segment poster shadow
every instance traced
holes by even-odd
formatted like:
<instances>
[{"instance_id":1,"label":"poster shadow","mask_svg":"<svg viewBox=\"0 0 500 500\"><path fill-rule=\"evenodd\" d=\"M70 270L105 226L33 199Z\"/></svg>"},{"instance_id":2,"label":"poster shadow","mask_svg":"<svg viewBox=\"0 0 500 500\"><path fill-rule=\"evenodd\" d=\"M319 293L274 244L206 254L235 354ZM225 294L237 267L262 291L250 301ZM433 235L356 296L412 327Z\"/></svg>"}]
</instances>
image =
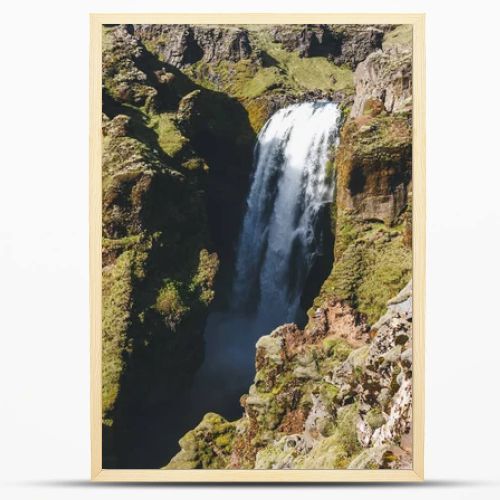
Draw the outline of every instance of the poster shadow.
<instances>
[{"instance_id":1,"label":"poster shadow","mask_svg":"<svg viewBox=\"0 0 500 500\"><path fill-rule=\"evenodd\" d=\"M129 489L140 488L168 488L183 487L198 488L215 487L236 488L244 486L250 488L322 488L327 487L333 489L345 488L350 489L385 489L423 489L491 487L500 485L499 481L479 480L434 479L415 483L403 482L399 483L367 482L360 483L350 482L338 482L334 483L324 482L281 482L277 483L255 482L236 482L232 483L220 482L173 482L169 483L161 482L132 482L106 483L81 480L66 480L38 481L18 483L16 485L28 487L79 488L101 489L112 488L118 489L125 488Z\"/></svg>"}]
</instances>

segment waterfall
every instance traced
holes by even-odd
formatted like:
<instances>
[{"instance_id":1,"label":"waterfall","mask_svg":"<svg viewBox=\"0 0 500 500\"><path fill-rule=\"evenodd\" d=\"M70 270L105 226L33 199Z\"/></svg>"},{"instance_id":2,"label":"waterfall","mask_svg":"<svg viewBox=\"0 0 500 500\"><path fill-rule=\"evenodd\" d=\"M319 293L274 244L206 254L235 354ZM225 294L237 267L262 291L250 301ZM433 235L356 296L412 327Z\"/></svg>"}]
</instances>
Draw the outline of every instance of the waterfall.
<instances>
[{"instance_id":1,"label":"waterfall","mask_svg":"<svg viewBox=\"0 0 500 500\"><path fill-rule=\"evenodd\" d=\"M292 105L276 112L268 121L259 135L254 155L254 173L237 251L236 266L232 293L233 305L239 309L252 309L263 324L273 325L296 320L300 310L300 301L305 284L315 260L322 251L321 231L318 226L324 209L333 199L334 187L332 179L328 177L327 166L329 148L338 141L340 112L336 104L326 101L317 101Z\"/></svg>"},{"instance_id":2,"label":"waterfall","mask_svg":"<svg viewBox=\"0 0 500 500\"><path fill-rule=\"evenodd\" d=\"M204 362L197 373L183 410L183 419L191 424L185 430L193 427L207 411L220 413L230 420L241 417L240 396L247 390L255 374L255 344L258 338L285 322L305 320L300 303L311 270L323 248L322 235L330 230L324 216L333 199L334 189L333 181L327 175L327 162L329 149L338 139L340 112L335 104L325 101L318 101L292 105L275 113L260 132L255 150L253 178L237 250L236 266L231 291L232 303L209 314L204 332L205 344Z\"/></svg>"}]
</instances>

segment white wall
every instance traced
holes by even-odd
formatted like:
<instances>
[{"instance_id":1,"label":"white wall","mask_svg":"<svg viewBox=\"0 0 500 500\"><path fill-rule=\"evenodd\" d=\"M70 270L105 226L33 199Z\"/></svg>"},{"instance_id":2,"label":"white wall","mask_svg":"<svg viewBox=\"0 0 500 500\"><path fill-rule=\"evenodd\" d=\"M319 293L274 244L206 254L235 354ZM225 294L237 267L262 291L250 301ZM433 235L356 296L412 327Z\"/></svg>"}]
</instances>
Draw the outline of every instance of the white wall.
<instances>
[{"instance_id":1,"label":"white wall","mask_svg":"<svg viewBox=\"0 0 500 500\"><path fill-rule=\"evenodd\" d=\"M185 0L181 2L113 0L31 2L16 0L2 4L0 102L1 122L0 243L0 329L2 336L0 367L0 473L8 498L123 498L197 494L209 498L250 498L266 493L291 499L311 495L322 499L338 495L342 498L418 498L429 493L444 498L498 498L498 485L487 482L498 475L499 432L498 353L500 345L499 246L500 223L498 139L500 115L498 50L499 44L498 14L493 1L321 1L317 0L277 2L254 0L246 4L219 0L211 2ZM89 475L89 387L87 262L88 12L233 11L375 12L427 12L428 135L428 228L426 473L429 484L415 487L316 487L310 493L301 488L211 488L194 490L158 487L123 488L84 484Z\"/></svg>"}]
</instances>

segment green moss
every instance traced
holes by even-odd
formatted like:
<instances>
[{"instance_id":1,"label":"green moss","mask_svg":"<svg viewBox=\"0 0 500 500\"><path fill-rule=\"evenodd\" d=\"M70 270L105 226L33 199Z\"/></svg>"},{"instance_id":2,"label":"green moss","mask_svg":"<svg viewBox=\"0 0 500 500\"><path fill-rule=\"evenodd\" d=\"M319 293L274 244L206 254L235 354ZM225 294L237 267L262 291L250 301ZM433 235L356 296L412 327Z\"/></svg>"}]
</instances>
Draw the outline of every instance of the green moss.
<instances>
[{"instance_id":1,"label":"green moss","mask_svg":"<svg viewBox=\"0 0 500 500\"><path fill-rule=\"evenodd\" d=\"M228 465L236 432L235 424L227 421L219 415L214 413L207 413L197 427L182 437L179 442L181 450L170 462L164 469L192 469L196 468L211 469L219 469L224 468Z\"/></svg>"},{"instance_id":2,"label":"green moss","mask_svg":"<svg viewBox=\"0 0 500 500\"><path fill-rule=\"evenodd\" d=\"M390 32L385 33L382 45L384 51L392 47L407 46L411 45L412 41L412 25L400 25Z\"/></svg>"},{"instance_id":3,"label":"green moss","mask_svg":"<svg viewBox=\"0 0 500 500\"><path fill-rule=\"evenodd\" d=\"M226 449L231 446L233 436L229 433L228 433L217 436L214 441L215 445L219 448Z\"/></svg>"},{"instance_id":4,"label":"green moss","mask_svg":"<svg viewBox=\"0 0 500 500\"><path fill-rule=\"evenodd\" d=\"M197 308L200 304L206 308L214 298L214 284L215 278L219 265L219 261L216 253L209 254L206 249L202 249L199 255L199 259L197 268L192 278L188 281L174 280L170 278L165 279L157 294L154 308L160 313L171 330L175 331L186 316ZM181 272L179 276L187 274L185 272Z\"/></svg>"},{"instance_id":5,"label":"green moss","mask_svg":"<svg viewBox=\"0 0 500 500\"><path fill-rule=\"evenodd\" d=\"M285 412L285 401L279 400L276 393L270 392L263 392L259 391L249 396L247 400L248 405L253 407L255 415L255 421L265 430L273 430L278 426Z\"/></svg>"},{"instance_id":6,"label":"green moss","mask_svg":"<svg viewBox=\"0 0 500 500\"><path fill-rule=\"evenodd\" d=\"M352 457L361 447L357 437L357 431L356 426L359 416L357 404L353 404L343 408L339 412L335 435L336 439L346 457ZM337 462L336 466L338 467L341 465ZM344 462L342 466L348 465ZM340 459L344 461L344 457Z\"/></svg>"},{"instance_id":7,"label":"green moss","mask_svg":"<svg viewBox=\"0 0 500 500\"><path fill-rule=\"evenodd\" d=\"M404 225L389 226L380 222L361 222L351 215L340 211L336 218L335 261L332 272L323 285L320 293L314 302L314 307L320 307L329 296L348 300L353 306L366 315L369 323L375 323L385 310L387 301L401 290L411 277L412 267L412 251L405 243Z\"/></svg>"},{"instance_id":8,"label":"green moss","mask_svg":"<svg viewBox=\"0 0 500 500\"><path fill-rule=\"evenodd\" d=\"M326 404L333 405L340 391L338 387L334 385L329 383L323 382L320 387L319 391L321 395L322 399Z\"/></svg>"},{"instance_id":9,"label":"green moss","mask_svg":"<svg viewBox=\"0 0 500 500\"><path fill-rule=\"evenodd\" d=\"M362 226L357 222L355 218L342 211L338 211L335 219L336 223L335 242L335 256L336 260L340 258L346 250L359 236L362 230Z\"/></svg>"},{"instance_id":10,"label":"green moss","mask_svg":"<svg viewBox=\"0 0 500 500\"><path fill-rule=\"evenodd\" d=\"M253 61L249 60L241 60L235 63L231 63L225 61L218 64L217 69L218 74L221 75L222 79L227 78L227 86L225 90L228 90L237 97L247 99L252 99L261 95L268 90L284 84L285 80L282 74L277 67L269 67L267 68L257 67Z\"/></svg>"},{"instance_id":11,"label":"green moss","mask_svg":"<svg viewBox=\"0 0 500 500\"><path fill-rule=\"evenodd\" d=\"M199 292L199 299L203 304L208 306L215 296L214 287L215 278L219 267L219 260L216 253L209 253L206 249L202 249L199 256L199 263L196 273L191 281L189 289L191 293Z\"/></svg>"},{"instance_id":12,"label":"green moss","mask_svg":"<svg viewBox=\"0 0 500 500\"><path fill-rule=\"evenodd\" d=\"M204 160L198 157L194 157L189 159L182 163L182 167L187 170L191 172L196 172L201 171L206 172L210 171L208 166Z\"/></svg>"},{"instance_id":13,"label":"green moss","mask_svg":"<svg viewBox=\"0 0 500 500\"><path fill-rule=\"evenodd\" d=\"M386 303L402 289L411 277L412 267L412 253L404 244L402 235L385 244L376 245L368 249L367 256L369 271L365 275L357 291L359 310L367 315L369 323L375 321L386 311Z\"/></svg>"},{"instance_id":14,"label":"green moss","mask_svg":"<svg viewBox=\"0 0 500 500\"><path fill-rule=\"evenodd\" d=\"M138 234L130 235L122 238L114 239L107 238L103 237L102 244L103 251L122 251L131 249L135 247L142 241L143 236L142 232Z\"/></svg>"},{"instance_id":15,"label":"green moss","mask_svg":"<svg viewBox=\"0 0 500 500\"><path fill-rule=\"evenodd\" d=\"M306 455L295 461L295 468L308 469L345 469L355 454L359 453L361 447L357 437L356 425L358 417L358 409L356 403L340 409L338 417L331 435L317 442L311 451Z\"/></svg>"},{"instance_id":16,"label":"green moss","mask_svg":"<svg viewBox=\"0 0 500 500\"><path fill-rule=\"evenodd\" d=\"M353 80L353 73L351 69L345 66L338 66L324 57L315 57L307 58L299 56L298 52L285 50L281 44L272 42L270 35L266 30L258 31L252 33L254 40L257 40L258 46L276 61L283 84L292 89L299 90L342 90L353 89L354 85Z\"/></svg>"},{"instance_id":17,"label":"green moss","mask_svg":"<svg viewBox=\"0 0 500 500\"><path fill-rule=\"evenodd\" d=\"M335 338L328 338L323 341L323 348L324 352L327 357L335 358L336 360L343 361L348 357L352 349L344 340Z\"/></svg>"},{"instance_id":18,"label":"green moss","mask_svg":"<svg viewBox=\"0 0 500 500\"><path fill-rule=\"evenodd\" d=\"M268 105L268 101L264 98L258 99L252 99L244 103L248 114L249 123L256 134L261 130L265 123L268 119L270 114L270 110Z\"/></svg>"},{"instance_id":19,"label":"green moss","mask_svg":"<svg viewBox=\"0 0 500 500\"><path fill-rule=\"evenodd\" d=\"M344 90L353 88L353 72L346 66L337 66L323 57L302 58L295 52L288 52L283 49L277 47L270 50L270 54L274 57L281 60L293 85L308 90Z\"/></svg>"},{"instance_id":20,"label":"green moss","mask_svg":"<svg viewBox=\"0 0 500 500\"><path fill-rule=\"evenodd\" d=\"M158 293L155 305L156 310L162 315L170 328L174 331L185 315L189 312L189 308L186 304L181 292L182 284L170 280L166 280L163 286Z\"/></svg>"},{"instance_id":21,"label":"green moss","mask_svg":"<svg viewBox=\"0 0 500 500\"><path fill-rule=\"evenodd\" d=\"M371 426L372 429L375 429L381 426L385 423L385 419L379 407L374 407L367 413L365 418L366 418L367 423Z\"/></svg>"},{"instance_id":22,"label":"green moss","mask_svg":"<svg viewBox=\"0 0 500 500\"><path fill-rule=\"evenodd\" d=\"M325 166L326 174L326 176L329 182L333 179L335 171L334 165L334 161L330 159L328 159Z\"/></svg>"},{"instance_id":23,"label":"green moss","mask_svg":"<svg viewBox=\"0 0 500 500\"><path fill-rule=\"evenodd\" d=\"M173 158L177 157L189 143L188 139L184 137L175 124L175 113L163 113L158 115L151 115L149 122L149 126L157 133L159 145L166 154Z\"/></svg>"},{"instance_id":24,"label":"green moss","mask_svg":"<svg viewBox=\"0 0 500 500\"><path fill-rule=\"evenodd\" d=\"M123 353L131 348L130 340L127 335L131 320L131 313L133 306L133 299L134 281L144 276L144 265L145 253L128 250L122 253L113 264L105 268L102 275L102 348L103 352L102 359L102 395L103 415L105 416L113 410L116 399L118 395L120 378L124 367ZM112 422L108 417L107 421Z\"/></svg>"}]
</instances>

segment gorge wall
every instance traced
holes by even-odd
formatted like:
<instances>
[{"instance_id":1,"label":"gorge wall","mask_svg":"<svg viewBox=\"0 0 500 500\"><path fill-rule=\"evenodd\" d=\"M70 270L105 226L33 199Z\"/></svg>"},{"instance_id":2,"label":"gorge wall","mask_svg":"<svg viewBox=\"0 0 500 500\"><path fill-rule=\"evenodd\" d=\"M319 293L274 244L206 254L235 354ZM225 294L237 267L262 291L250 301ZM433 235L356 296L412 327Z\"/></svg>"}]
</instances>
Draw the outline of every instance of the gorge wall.
<instances>
[{"instance_id":1,"label":"gorge wall","mask_svg":"<svg viewBox=\"0 0 500 500\"><path fill-rule=\"evenodd\" d=\"M255 382L242 400L243 417L232 423L212 413L181 439L181 452L168 464L168 468L409 467L411 458L411 212L411 34L406 26L252 26L230 27L150 25L106 26L103 45L103 410L105 467L136 467L140 444L134 440L134 415L157 410L162 405L173 408L203 359L202 328L222 270L230 267L248 188L255 137L272 113L291 103L320 98L334 100L342 108L343 120L339 145L330 152L329 167L336 177L336 198L331 208L334 266L313 302L304 331L289 323L258 341ZM145 467L164 465L155 458Z\"/></svg>"}]
</instances>

